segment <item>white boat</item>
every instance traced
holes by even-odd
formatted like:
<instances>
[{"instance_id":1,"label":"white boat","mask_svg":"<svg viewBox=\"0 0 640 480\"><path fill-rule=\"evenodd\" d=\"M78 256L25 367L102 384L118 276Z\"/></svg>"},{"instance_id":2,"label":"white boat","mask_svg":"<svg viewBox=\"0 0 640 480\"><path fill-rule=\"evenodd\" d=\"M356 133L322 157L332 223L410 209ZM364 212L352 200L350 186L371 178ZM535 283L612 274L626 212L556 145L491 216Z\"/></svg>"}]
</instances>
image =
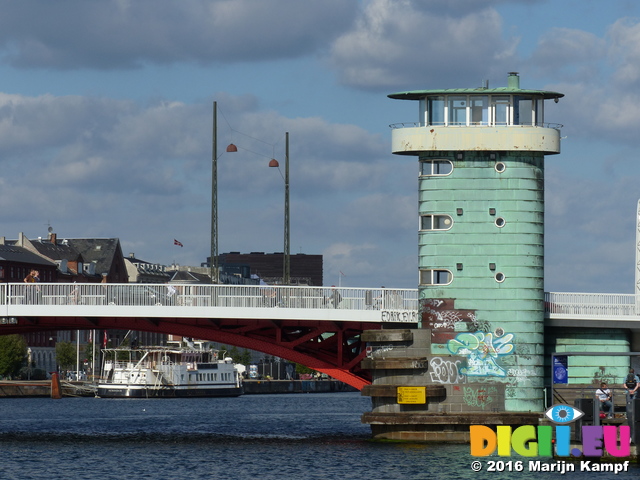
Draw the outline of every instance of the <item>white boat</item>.
<instances>
[{"instance_id":1,"label":"white boat","mask_svg":"<svg viewBox=\"0 0 640 480\"><path fill-rule=\"evenodd\" d=\"M148 347L103 349L104 359L102 379L97 385L97 396L109 398L187 397L207 397L238 396L243 394L241 366L234 365L231 358L218 359L219 351L199 347Z\"/></svg>"}]
</instances>

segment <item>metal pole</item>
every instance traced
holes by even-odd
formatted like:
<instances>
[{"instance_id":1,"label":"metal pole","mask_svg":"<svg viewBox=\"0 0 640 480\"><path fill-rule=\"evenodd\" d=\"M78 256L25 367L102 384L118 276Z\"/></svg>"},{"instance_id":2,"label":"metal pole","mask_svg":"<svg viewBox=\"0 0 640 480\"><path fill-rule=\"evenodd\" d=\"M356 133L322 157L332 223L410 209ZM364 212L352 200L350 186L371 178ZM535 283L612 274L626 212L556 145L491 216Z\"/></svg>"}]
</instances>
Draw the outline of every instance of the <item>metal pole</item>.
<instances>
[{"instance_id":1,"label":"metal pole","mask_svg":"<svg viewBox=\"0 0 640 480\"><path fill-rule=\"evenodd\" d=\"M80 330L77 330L77 350L76 375L76 381L80 381Z\"/></svg>"},{"instance_id":2,"label":"metal pole","mask_svg":"<svg viewBox=\"0 0 640 480\"><path fill-rule=\"evenodd\" d=\"M212 189L211 200L212 204L211 209L211 243L210 274L213 284L219 283L218 252L218 225L217 202L217 102L213 101L213 117L212 140Z\"/></svg>"},{"instance_id":3,"label":"metal pole","mask_svg":"<svg viewBox=\"0 0 640 480\"><path fill-rule=\"evenodd\" d=\"M283 285L290 285L290 216L289 193L289 132L286 133L285 171L285 211L284 234L284 253L283 276Z\"/></svg>"},{"instance_id":4,"label":"metal pole","mask_svg":"<svg viewBox=\"0 0 640 480\"><path fill-rule=\"evenodd\" d=\"M91 367L92 379L95 383L95 371L96 345L96 331L95 328L92 332L92 360Z\"/></svg>"}]
</instances>

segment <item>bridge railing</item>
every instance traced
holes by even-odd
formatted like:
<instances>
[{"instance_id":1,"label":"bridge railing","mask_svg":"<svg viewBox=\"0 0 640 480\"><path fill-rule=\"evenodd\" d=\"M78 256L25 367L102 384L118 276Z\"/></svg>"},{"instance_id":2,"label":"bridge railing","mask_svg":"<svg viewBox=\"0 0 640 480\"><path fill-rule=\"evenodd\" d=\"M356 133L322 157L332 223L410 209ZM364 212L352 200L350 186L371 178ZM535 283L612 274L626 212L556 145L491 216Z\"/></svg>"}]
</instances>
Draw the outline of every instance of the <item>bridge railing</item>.
<instances>
[{"instance_id":1,"label":"bridge railing","mask_svg":"<svg viewBox=\"0 0 640 480\"><path fill-rule=\"evenodd\" d=\"M638 303L640 298L633 294L561 293L545 293L545 313L553 315L589 316L588 317L600 316L604 317L621 316L637 316L640 311Z\"/></svg>"},{"instance_id":2,"label":"bridge railing","mask_svg":"<svg viewBox=\"0 0 640 480\"><path fill-rule=\"evenodd\" d=\"M36 284L10 283L0 285L0 306L26 305L41 306L70 306L74 305L95 306L111 305L122 306L158 306L260 308L320 309L371 310L384 312L418 312L418 289L366 288L252 285L190 285L168 284L98 284L40 283ZM564 293L549 293L545 294L545 312L547 316L623 317L640 316L640 297L632 294ZM384 321L394 321L391 316Z\"/></svg>"},{"instance_id":3,"label":"bridge railing","mask_svg":"<svg viewBox=\"0 0 640 480\"><path fill-rule=\"evenodd\" d=\"M418 311L418 289L380 289L323 287L235 285L189 285L167 284L89 284L41 283L35 284L11 283L0 285L0 305L33 305L37 306L74 305L170 306L193 307L282 308L311 309L329 308L353 310L406 311Z\"/></svg>"}]
</instances>

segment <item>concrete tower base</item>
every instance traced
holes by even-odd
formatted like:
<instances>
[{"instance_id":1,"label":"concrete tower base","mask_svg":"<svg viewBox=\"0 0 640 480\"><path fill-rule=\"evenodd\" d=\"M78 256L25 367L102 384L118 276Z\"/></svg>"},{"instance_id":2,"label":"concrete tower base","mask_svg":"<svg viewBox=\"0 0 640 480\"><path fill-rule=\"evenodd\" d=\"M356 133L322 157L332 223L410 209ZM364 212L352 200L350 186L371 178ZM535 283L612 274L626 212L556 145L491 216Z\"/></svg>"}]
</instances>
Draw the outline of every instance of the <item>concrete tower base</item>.
<instances>
[{"instance_id":1,"label":"concrete tower base","mask_svg":"<svg viewBox=\"0 0 640 480\"><path fill-rule=\"evenodd\" d=\"M468 378L459 375L457 365L463 361L455 356L434 355L430 353L431 330L426 329L364 331L362 338L368 345L368 356L362 363L363 368L370 370L373 378L372 384L362 389L362 395L372 397L372 411L362 414L362 422L371 425L373 439L430 442L469 443L469 425L508 425L514 428L523 425L536 425L543 416L542 412L505 412L505 384L493 383L468 382Z\"/></svg>"}]
</instances>

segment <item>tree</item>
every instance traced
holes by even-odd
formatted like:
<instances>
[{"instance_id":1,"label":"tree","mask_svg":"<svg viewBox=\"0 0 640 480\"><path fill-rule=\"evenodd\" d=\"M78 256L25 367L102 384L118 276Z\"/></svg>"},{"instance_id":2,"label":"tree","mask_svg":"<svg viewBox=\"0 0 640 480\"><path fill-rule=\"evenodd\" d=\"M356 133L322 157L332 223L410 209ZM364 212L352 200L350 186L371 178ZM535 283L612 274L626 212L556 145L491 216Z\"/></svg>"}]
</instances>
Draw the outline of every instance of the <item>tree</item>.
<instances>
[{"instance_id":1,"label":"tree","mask_svg":"<svg viewBox=\"0 0 640 480\"><path fill-rule=\"evenodd\" d=\"M244 349L241 355L238 363L245 365L249 365L251 362L251 353L248 349Z\"/></svg>"},{"instance_id":2,"label":"tree","mask_svg":"<svg viewBox=\"0 0 640 480\"><path fill-rule=\"evenodd\" d=\"M76 365L76 347L70 342L61 341L57 343L55 348L56 352L56 357L58 365L63 369L67 370L71 368Z\"/></svg>"},{"instance_id":3,"label":"tree","mask_svg":"<svg viewBox=\"0 0 640 480\"><path fill-rule=\"evenodd\" d=\"M317 372L316 370L312 369L301 364L296 363L295 372L299 374L311 374L315 375Z\"/></svg>"},{"instance_id":4,"label":"tree","mask_svg":"<svg viewBox=\"0 0 640 480\"><path fill-rule=\"evenodd\" d=\"M20 335L2 335L0 338L0 376L8 376L10 377L18 375L21 367L25 364L27 355L27 347L25 339Z\"/></svg>"}]
</instances>

